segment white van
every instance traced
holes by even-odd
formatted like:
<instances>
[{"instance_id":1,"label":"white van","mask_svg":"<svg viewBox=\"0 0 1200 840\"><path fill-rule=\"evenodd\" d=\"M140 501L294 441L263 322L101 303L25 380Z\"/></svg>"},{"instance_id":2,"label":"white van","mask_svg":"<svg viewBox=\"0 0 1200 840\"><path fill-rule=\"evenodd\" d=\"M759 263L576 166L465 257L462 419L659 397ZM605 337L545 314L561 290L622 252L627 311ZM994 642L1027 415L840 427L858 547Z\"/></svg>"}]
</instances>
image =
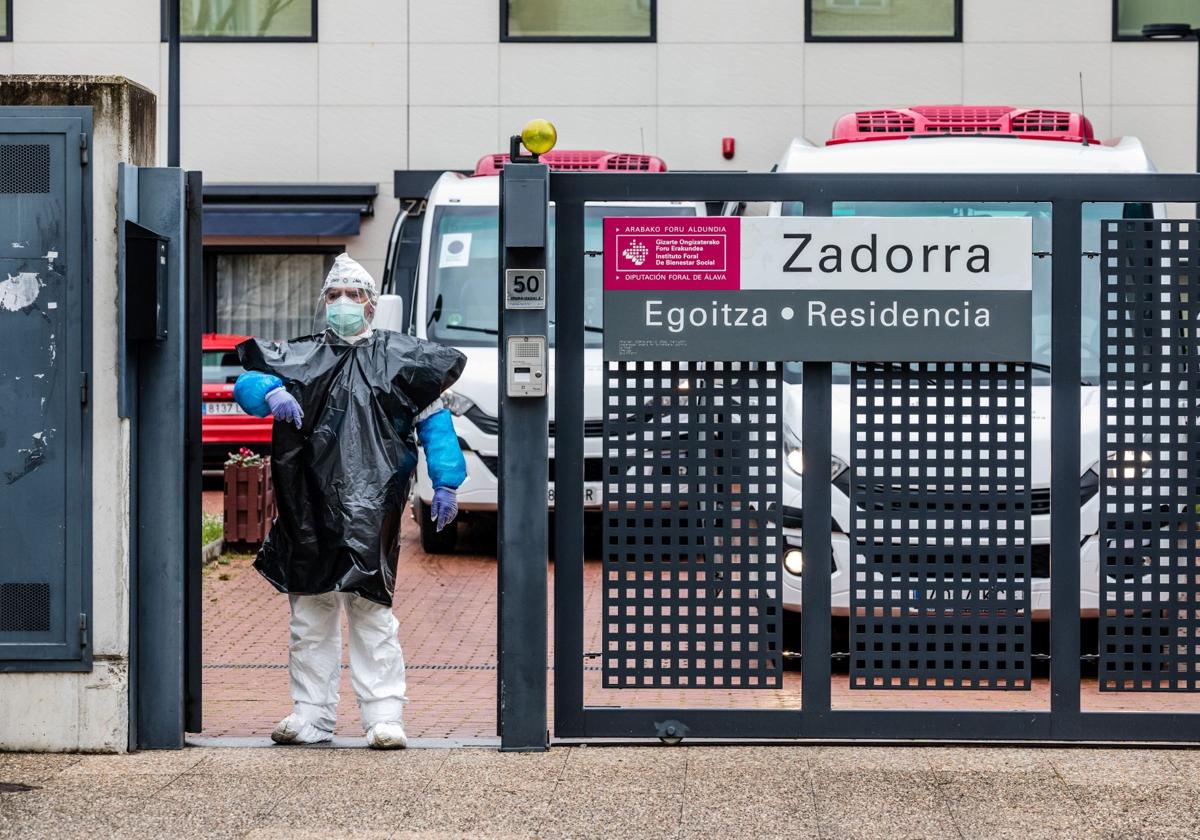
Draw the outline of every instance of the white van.
<instances>
[{"instance_id":1,"label":"white van","mask_svg":"<svg viewBox=\"0 0 1200 840\"><path fill-rule=\"evenodd\" d=\"M497 289L500 253L498 229L499 173L509 158L505 153L483 157L470 177L449 171L437 179L427 198L415 283L406 320L413 335L456 347L469 357L463 375L444 398L453 416L467 466L467 479L458 491L458 508L467 515L496 512L498 495L498 420ZM585 427L585 506L596 511L600 509L602 416L601 411L602 271L602 218L606 216L704 216L704 205L690 202L659 202L630 204L598 203L585 208L585 249L589 252L584 275L586 340L584 405ZM553 169L658 173L667 169L661 159L648 155L555 149L540 158ZM457 538L456 522L439 533L431 527L428 507L433 493L422 453L412 507L420 525L423 549L430 552L453 551ZM548 304L551 347L554 340L554 281L550 280ZM550 481L554 479L553 436L553 395L550 391ZM548 277L553 277L553 211L551 207ZM550 354L552 388L554 355ZM553 482L548 503L553 508Z\"/></svg>"},{"instance_id":2,"label":"white van","mask_svg":"<svg viewBox=\"0 0 1200 840\"><path fill-rule=\"evenodd\" d=\"M1155 171L1139 141L1133 138L1096 142L1084 116L1069 112L1007 107L936 106L848 113L836 122L832 138L822 147L798 138L792 142L776 169L790 173L1145 173ZM1034 271L1032 405L1032 618L1047 620L1050 607L1050 342L1051 222L1049 204L844 202L833 204L833 216L1017 216L1033 218ZM1099 373L1099 259L1082 255L1082 352L1079 528L1082 617L1095 617L1098 605ZM850 402L848 365L834 365L831 480L833 532L832 614L849 615L852 554L850 542ZM802 403L799 365L788 365L785 375L785 460L784 521L786 538L783 597L786 610L800 611L803 552L800 527L801 485L799 453ZM1084 204L1083 253L1099 252L1099 219L1162 215L1148 204ZM800 215L802 207L778 202L768 209L771 215Z\"/></svg>"}]
</instances>

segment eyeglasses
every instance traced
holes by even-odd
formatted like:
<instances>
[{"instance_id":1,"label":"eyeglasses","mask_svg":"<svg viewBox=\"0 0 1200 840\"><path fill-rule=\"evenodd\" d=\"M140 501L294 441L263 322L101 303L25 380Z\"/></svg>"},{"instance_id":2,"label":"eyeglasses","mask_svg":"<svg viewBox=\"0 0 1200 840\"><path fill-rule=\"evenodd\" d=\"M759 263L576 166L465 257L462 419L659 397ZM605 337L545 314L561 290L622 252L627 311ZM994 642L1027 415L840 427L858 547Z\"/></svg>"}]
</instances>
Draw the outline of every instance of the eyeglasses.
<instances>
[{"instance_id":1,"label":"eyeglasses","mask_svg":"<svg viewBox=\"0 0 1200 840\"><path fill-rule=\"evenodd\" d=\"M367 303L370 297L369 293L366 289L351 287L335 287L326 291L324 295L324 299L327 305L335 303L340 297L344 296L357 303Z\"/></svg>"}]
</instances>

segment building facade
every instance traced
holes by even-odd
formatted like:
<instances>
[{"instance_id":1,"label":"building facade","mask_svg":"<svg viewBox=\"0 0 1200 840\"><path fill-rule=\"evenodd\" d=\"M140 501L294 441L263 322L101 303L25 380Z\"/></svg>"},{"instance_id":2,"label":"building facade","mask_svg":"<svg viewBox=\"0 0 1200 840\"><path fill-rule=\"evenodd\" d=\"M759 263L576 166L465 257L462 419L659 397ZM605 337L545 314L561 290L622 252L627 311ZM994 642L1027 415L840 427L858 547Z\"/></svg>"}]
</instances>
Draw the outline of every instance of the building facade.
<instances>
[{"instance_id":1,"label":"building facade","mask_svg":"<svg viewBox=\"0 0 1200 840\"><path fill-rule=\"evenodd\" d=\"M1200 26L1200 7L1185 0L588 0L182 0L182 163L204 172L206 184L233 184L205 198L215 207L209 231L207 328L225 333L300 329L325 265L344 247L379 277L400 197L393 194L394 170L470 169L533 115L555 121L563 148L602 148L658 154L674 169L769 169L795 135L822 143L839 114L868 107L963 103L1084 110L1100 137L1138 135L1162 170L1191 170L1196 163L1197 45L1142 40L1142 23L1183 19ZM0 73L122 74L158 94L160 162L165 160L167 63L162 0L0 0L8 40L0 44ZM736 140L731 159L722 154L726 137ZM260 320L283 308L283 319Z\"/></svg>"}]
</instances>

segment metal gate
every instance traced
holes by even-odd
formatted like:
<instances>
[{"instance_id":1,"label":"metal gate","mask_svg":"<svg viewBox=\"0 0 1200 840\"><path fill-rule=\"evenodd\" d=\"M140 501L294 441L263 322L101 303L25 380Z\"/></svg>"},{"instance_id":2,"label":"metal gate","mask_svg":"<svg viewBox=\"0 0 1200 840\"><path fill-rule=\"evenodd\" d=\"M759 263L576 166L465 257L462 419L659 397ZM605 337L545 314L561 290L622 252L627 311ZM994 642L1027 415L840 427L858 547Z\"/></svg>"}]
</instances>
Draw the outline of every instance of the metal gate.
<instances>
[{"instance_id":1,"label":"metal gate","mask_svg":"<svg viewBox=\"0 0 1200 840\"><path fill-rule=\"evenodd\" d=\"M965 741L1200 741L1200 705L1196 712L1097 711L1082 708L1080 604L1081 260L1100 260L1099 318L1100 372L1099 691L1197 692L1200 656L1200 343L1196 331L1200 221L1157 218L1104 220L1096 253L1083 253L1083 208L1089 203L1197 202L1200 175L897 175L689 174L641 175L554 173L549 198L555 205L555 420L554 733L559 738L658 737ZM768 361L604 362L604 479L601 650L585 647L584 479L585 273L598 253L584 249L584 204L673 201L799 202L806 216L832 216L836 202L1021 202L1051 206L1051 251L1030 258L1051 260L1049 556L1055 559L1050 580L1049 698L1044 708L1000 711L836 708L831 701L831 482L803 482L802 671L799 708L633 707L585 704L585 671L599 669L603 687L766 690L782 684L780 365ZM1033 655L1030 580L1036 559L1029 541L1031 512L1047 504L1029 486L1030 363L911 363L882 361L851 366L851 440L898 440L890 449L855 445L848 475L851 509L849 689L1029 691ZM805 464L830 464L832 363L803 362L802 458ZM921 492L907 476L942 476L949 469L962 478L951 492ZM967 438L971 444L937 449L917 444ZM942 414L899 411L912 404L939 406ZM662 407L651 424L642 406ZM998 532L1014 535L1005 541L977 537ZM954 435L985 427L987 435Z\"/></svg>"}]
</instances>

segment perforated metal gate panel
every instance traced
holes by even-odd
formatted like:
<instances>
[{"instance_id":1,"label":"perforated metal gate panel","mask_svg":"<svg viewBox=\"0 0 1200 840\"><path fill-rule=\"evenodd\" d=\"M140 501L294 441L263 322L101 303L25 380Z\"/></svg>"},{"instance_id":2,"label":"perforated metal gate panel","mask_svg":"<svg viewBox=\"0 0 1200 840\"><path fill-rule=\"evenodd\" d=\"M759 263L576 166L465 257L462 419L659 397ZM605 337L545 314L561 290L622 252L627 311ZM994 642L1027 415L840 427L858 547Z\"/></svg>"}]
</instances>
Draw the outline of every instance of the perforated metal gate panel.
<instances>
[{"instance_id":1,"label":"perforated metal gate panel","mask_svg":"<svg viewBox=\"0 0 1200 840\"><path fill-rule=\"evenodd\" d=\"M1105 691L1195 691L1200 689L1200 430L1200 341L1197 337L1200 236L1199 221L1122 220L1102 222L1101 351L1102 391L1102 433L1100 609L1100 688Z\"/></svg>"},{"instance_id":2,"label":"perforated metal gate panel","mask_svg":"<svg viewBox=\"0 0 1200 840\"><path fill-rule=\"evenodd\" d=\"M603 682L606 687L770 688L782 685L780 560L781 545L781 365L774 363L607 362L604 386L604 481Z\"/></svg>"},{"instance_id":3,"label":"perforated metal gate panel","mask_svg":"<svg viewBox=\"0 0 1200 840\"><path fill-rule=\"evenodd\" d=\"M1030 511L1029 464L1030 380L1025 364L855 364L852 375L852 478L851 687L879 689L1030 689Z\"/></svg>"}]
</instances>

